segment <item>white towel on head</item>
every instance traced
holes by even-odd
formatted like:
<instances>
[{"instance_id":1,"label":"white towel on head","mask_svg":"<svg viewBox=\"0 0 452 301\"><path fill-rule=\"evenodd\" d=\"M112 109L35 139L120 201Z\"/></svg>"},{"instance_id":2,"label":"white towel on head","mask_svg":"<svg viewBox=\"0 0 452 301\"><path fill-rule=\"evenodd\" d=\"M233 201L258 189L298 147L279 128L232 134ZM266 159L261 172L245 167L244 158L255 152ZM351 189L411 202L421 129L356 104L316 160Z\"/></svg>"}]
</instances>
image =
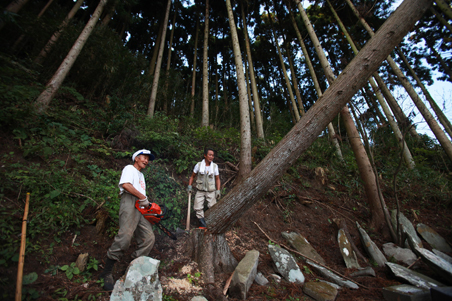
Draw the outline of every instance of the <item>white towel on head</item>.
<instances>
[{"instance_id":1,"label":"white towel on head","mask_svg":"<svg viewBox=\"0 0 452 301\"><path fill-rule=\"evenodd\" d=\"M206 169L206 165L205 160L204 158L201 162L199 169L199 173L201 174L205 174L206 172L206 170L208 175L209 174L213 174L214 172L213 166L212 162L208 167L209 168L208 170Z\"/></svg>"}]
</instances>

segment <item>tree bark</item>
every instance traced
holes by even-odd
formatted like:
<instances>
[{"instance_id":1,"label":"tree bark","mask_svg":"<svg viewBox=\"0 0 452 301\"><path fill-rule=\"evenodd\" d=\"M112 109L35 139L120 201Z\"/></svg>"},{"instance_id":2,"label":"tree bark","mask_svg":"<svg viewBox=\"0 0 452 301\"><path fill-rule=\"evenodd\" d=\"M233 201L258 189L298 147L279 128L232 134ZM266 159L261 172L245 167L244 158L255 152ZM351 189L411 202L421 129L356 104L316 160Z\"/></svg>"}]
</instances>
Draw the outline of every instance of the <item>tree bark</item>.
<instances>
[{"instance_id":1,"label":"tree bark","mask_svg":"<svg viewBox=\"0 0 452 301\"><path fill-rule=\"evenodd\" d=\"M175 9L173 18L172 22L172 26L169 43L168 54L166 70L165 87L165 95L163 107L163 111L167 114L168 114L168 108L169 96L170 92L168 88L169 84L169 72L171 64L172 45L174 36L175 26L177 15L178 14L176 5L174 5Z\"/></svg>"},{"instance_id":2,"label":"tree bark","mask_svg":"<svg viewBox=\"0 0 452 301\"><path fill-rule=\"evenodd\" d=\"M320 98L323 94L323 93L320 87L315 71L313 66L308 52L297 25L291 8L289 7L290 16L300 45L307 65L317 93ZM334 147L336 151L336 154L340 161L344 161L338 139L333 126L330 122L327 126L329 136Z\"/></svg>"},{"instance_id":3,"label":"tree bark","mask_svg":"<svg viewBox=\"0 0 452 301\"><path fill-rule=\"evenodd\" d=\"M153 75L154 75L155 71L156 63L160 47L161 40L162 38L162 34L163 30L166 25L167 24L161 23L156 41L154 47L152 56L150 64L150 69L149 73Z\"/></svg>"},{"instance_id":4,"label":"tree bark","mask_svg":"<svg viewBox=\"0 0 452 301\"><path fill-rule=\"evenodd\" d=\"M441 14L439 14L437 10L436 11L432 5L429 9L435 15L442 25L443 24L452 34L452 25L449 24L447 20L442 17Z\"/></svg>"},{"instance_id":5,"label":"tree bark","mask_svg":"<svg viewBox=\"0 0 452 301\"><path fill-rule=\"evenodd\" d=\"M202 102L202 114L201 127L205 127L209 126L209 99L208 76L208 51L209 29L209 0L206 0L206 7L204 27L204 32L203 55L203 69Z\"/></svg>"},{"instance_id":6,"label":"tree bark","mask_svg":"<svg viewBox=\"0 0 452 301\"><path fill-rule=\"evenodd\" d=\"M10 13L17 14L22 8L29 0L13 0L4 10L4 14L6 13ZM6 23L0 18L0 30L3 29L3 28Z\"/></svg>"},{"instance_id":7,"label":"tree bark","mask_svg":"<svg viewBox=\"0 0 452 301\"><path fill-rule=\"evenodd\" d=\"M425 11L432 0L405 0L387 20L376 34L350 63L314 105L289 132L251 172L247 178L234 188L221 200L206 213L206 222L211 233L224 233L258 200L265 194L268 190L315 140L330 121L335 117L351 98L366 82L371 75L392 50L403 38Z\"/></svg>"},{"instance_id":8,"label":"tree bark","mask_svg":"<svg viewBox=\"0 0 452 301\"><path fill-rule=\"evenodd\" d=\"M236 181L240 182L243 179L250 173L252 165L251 144L251 138L250 121L248 105L246 94L247 94L243 69L242 60L239 42L236 28L232 9L230 0L226 0L227 11L231 33L234 56L235 61L239 94L240 120L241 143L240 152L240 169Z\"/></svg>"},{"instance_id":9,"label":"tree bark","mask_svg":"<svg viewBox=\"0 0 452 301\"><path fill-rule=\"evenodd\" d=\"M426 43L429 47L432 52L439 61L443 69L443 72L449 76L449 81L452 81L452 72L448 65L447 64L436 50L433 45L429 43L427 39L424 36L424 39Z\"/></svg>"},{"instance_id":10,"label":"tree bark","mask_svg":"<svg viewBox=\"0 0 452 301\"><path fill-rule=\"evenodd\" d=\"M45 58L59 38L61 34L67 26L78 10L83 2L83 0L77 0L77 1L67 16L61 24L58 29L52 36L44 47L34 61L35 64L41 64L43 59Z\"/></svg>"},{"instance_id":11,"label":"tree bark","mask_svg":"<svg viewBox=\"0 0 452 301\"><path fill-rule=\"evenodd\" d=\"M406 76L403 73L394 61L390 55L387 56L387 61L411 98L422 115L440 144L451 161L452 161L452 144L440 127L413 87ZM345 0L349 5L354 13L358 18L363 26L368 32L371 37L374 35L374 32L364 19L360 15L358 11L350 0Z\"/></svg>"},{"instance_id":12,"label":"tree bark","mask_svg":"<svg viewBox=\"0 0 452 301\"><path fill-rule=\"evenodd\" d=\"M299 112L301 116L304 116L305 113L303 104L303 100L302 100L300 91L298 85L297 77L296 76L294 64L288 47L286 43L286 48L285 48L288 59L291 72L292 81L294 86L295 92L298 102L299 108Z\"/></svg>"},{"instance_id":13,"label":"tree bark","mask_svg":"<svg viewBox=\"0 0 452 301\"><path fill-rule=\"evenodd\" d=\"M251 129L255 128L256 124L255 123L254 112L251 97L251 92L250 85L248 68L247 64L247 60L245 58L244 63L245 71L244 69L245 75L245 79L247 90L247 98L249 105L250 115Z\"/></svg>"},{"instance_id":14,"label":"tree bark","mask_svg":"<svg viewBox=\"0 0 452 301\"><path fill-rule=\"evenodd\" d=\"M451 8L449 3L444 0L435 0L435 2L437 5L449 19L452 19L452 8Z\"/></svg>"},{"instance_id":15,"label":"tree bark","mask_svg":"<svg viewBox=\"0 0 452 301\"><path fill-rule=\"evenodd\" d=\"M249 67L250 77L252 92L256 122L257 137L261 139L265 138L264 134L262 112L260 106L260 102L259 95L256 83L256 80L252 58L248 33L246 22L246 19L244 11L244 2L242 2L242 17L243 27L245 38L245 46Z\"/></svg>"},{"instance_id":16,"label":"tree bark","mask_svg":"<svg viewBox=\"0 0 452 301\"><path fill-rule=\"evenodd\" d=\"M151 95L148 107L148 111L147 113L148 117L153 118L154 114L155 106L157 95L158 86L159 78L161 70L161 66L165 44L166 36L166 32L168 24L169 15L171 4L171 0L168 0L163 26L162 34L160 43L159 47L159 51L157 60L155 73L154 75L152 88Z\"/></svg>"},{"instance_id":17,"label":"tree bark","mask_svg":"<svg viewBox=\"0 0 452 301\"><path fill-rule=\"evenodd\" d=\"M193 67L192 76L191 98L190 113L190 117L193 118L194 116L195 99L196 75L197 54L198 43L199 29L199 17L197 20L195 36L194 49Z\"/></svg>"},{"instance_id":18,"label":"tree bark","mask_svg":"<svg viewBox=\"0 0 452 301\"><path fill-rule=\"evenodd\" d=\"M74 63L77 58L90 35L96 24L102 12L102 11L108 0L101 0L98 5L95 11L91 17L80 35L72 47L68 54L55 73L51 79L47 84L45 89L36 100L34 105L36 110L39 114L43 114L47 109L49 105L51 100L54 96L58 90Z\"/></svg>"}]
</instances>

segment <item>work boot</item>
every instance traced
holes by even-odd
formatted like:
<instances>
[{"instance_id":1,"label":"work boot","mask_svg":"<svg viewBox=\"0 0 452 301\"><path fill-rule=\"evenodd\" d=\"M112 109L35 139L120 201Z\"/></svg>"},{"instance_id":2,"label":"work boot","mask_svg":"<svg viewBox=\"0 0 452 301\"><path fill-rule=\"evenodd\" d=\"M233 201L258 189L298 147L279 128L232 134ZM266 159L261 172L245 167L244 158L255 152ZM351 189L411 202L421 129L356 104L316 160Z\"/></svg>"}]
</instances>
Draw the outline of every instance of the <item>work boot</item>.
<instances>
[{"instance_id":1,"label":"work boot","mask_svg":"<svg viewBox=\"0 0 452 301\"><path fill-rule=\"evenodd\" d=\"M204 218L200 218L199 220L200 226L200 228L206 228L207 226Z\"/></svg>"},{"instance_id":2,"label":"work boot","mask_svg":"<svg viewBox=\"0 0 452 301\"><path fill-rule=\"evenodd\" d=\"M99 276L100 279L103 279L104 283L104 287L103 285L104 290L108 291L112 291L115 283L112 274L112 270L116 261L111 259L107 257L106 263L105 267L103 271Z\"/></svg>"}]
</instances>

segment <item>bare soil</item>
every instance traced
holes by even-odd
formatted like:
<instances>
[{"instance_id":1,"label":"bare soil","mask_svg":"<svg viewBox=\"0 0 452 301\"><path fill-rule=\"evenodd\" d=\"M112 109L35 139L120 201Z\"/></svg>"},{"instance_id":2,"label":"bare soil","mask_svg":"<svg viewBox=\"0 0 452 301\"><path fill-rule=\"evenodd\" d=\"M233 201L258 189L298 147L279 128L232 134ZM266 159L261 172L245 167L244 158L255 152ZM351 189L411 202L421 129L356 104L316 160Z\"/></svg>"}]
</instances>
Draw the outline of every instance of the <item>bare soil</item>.
<instances>
[{"instance_id":1,"label":"bare soil","mask_svg":"<svg viewBox=\"0 0 452 301\"><path fill-rule=\"evenodd\" d=\"M304 236L325 260L327 266L347 276L354 271L346 268L338 247L337 238L337 227L332 219L339 218L345 220L353 240L364 255L354 222L357 221L364 226L376 244L380 247L389 240L365 226L370 217L364 196L350 196L345 193L338 197L331 191L347 191L345 187L333 187L316 179L313 171L306 168L299 168L299 178L293 178L290 185L279 183L272 188L265 198L255 204L226 234L232 253L239 262L248 250L257 249L260 253L258 269L270 282L268 286L260 286L254 283L249 290L247 300L312 300L302 292L302 286L289 283L283 280L279 283L269 277L274 272L271 258L267 250L269 240L256 224L277 244L288 244L282 237L281 232L297 232ZM41 292L40 300L57 300L61 298L68 300L91 300L95 295L97 300L108 300L110 293L104 291L96 281L101 269L93 274L91 280L84 282L78 275L70 281L63 272L59 271L54 275L43 272L51 266L61 266L75 262L79 254L86 253L99 260L102 267L105 261L106 252L114 239L106 234L98 235L94 224L75 229L66 235L60 244L48 248L53 240L52 236L42 244L42 252L32 252L26 255L24 273L37 272L40 277L32 286ZM221 300L219 295L230 275L216 275L215 289L203 283L202 277L196 277L197 265L186 256L187 234L180 234L176 242L156 232L156 244L149 256L160 260L159 276L164 290L165 300L188 300L197 295L203 295L210 300ZM422 197L404 204L403 212L414 223L423 223L432 227L448 241L452 241L452 210L441 205L426 207L422 205ZM357 277L352 279L361 285L358 290L343 288L339 291L337 300L383 300L382 288L401 283L384 268L373 267L377 277ZM123 258L114 268L114 279L122 276L131 260L131 255L136 246L135 240ZM313 272L299 256L295 255L307 281L314 281L323 277ZM15 282L18 267L0 267L1 279L7 278L10 283ZM438 279L423 263L419 263L416 268L420 272ZM392 199L387 198L388 208L395 208ZM13 296L15 287L9 287L9 295ZM192 227L197 227L197 221L192 217ZM184 221L180 220L180 228L185 229ZM360 260L360 264L364 267L366 263ZM75 237L75 230L81 233ZM47 263L42 259L47 257Z\"/></svg>"}]
</instances>

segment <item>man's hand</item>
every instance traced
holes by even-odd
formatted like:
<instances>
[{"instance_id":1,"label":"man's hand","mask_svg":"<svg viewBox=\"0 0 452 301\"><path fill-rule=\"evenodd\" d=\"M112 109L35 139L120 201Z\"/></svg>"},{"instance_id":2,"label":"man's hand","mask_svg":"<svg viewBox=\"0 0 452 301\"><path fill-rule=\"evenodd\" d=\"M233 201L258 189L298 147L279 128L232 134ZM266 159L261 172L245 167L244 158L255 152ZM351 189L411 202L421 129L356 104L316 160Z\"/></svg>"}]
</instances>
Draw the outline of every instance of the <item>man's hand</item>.
<instances>
[{"instance_id":1,"label":"man's hand","mask_svg":"<svg viewBox=\"0 0 452 301\"><path fill-rule=\"evenodd\" d=\"M144 198L146 199L140 199L139 202L139 206L141 206L148 207L150 203L147 197Z\"/></svg>"},{"instance_id":2,"label":"man's hand","mask_svg":"<svg viewBox=\"0 0 452 301\"><path fill-rule=\"evenodd\" d=\"M193 191L192 185L188 185L187 190L187 192L191 194Z\"/></svg>"},{"instance_id":3,"label":"man's hand","mask_svg":"<svg viewBox=\"0 0 452 301\"><path fill-rule=\"evenodd\" d=\"M216 190L215 193L215 197L218 201L221 195L221 191L220 190Z\"/></svg>"}]
</instances>

